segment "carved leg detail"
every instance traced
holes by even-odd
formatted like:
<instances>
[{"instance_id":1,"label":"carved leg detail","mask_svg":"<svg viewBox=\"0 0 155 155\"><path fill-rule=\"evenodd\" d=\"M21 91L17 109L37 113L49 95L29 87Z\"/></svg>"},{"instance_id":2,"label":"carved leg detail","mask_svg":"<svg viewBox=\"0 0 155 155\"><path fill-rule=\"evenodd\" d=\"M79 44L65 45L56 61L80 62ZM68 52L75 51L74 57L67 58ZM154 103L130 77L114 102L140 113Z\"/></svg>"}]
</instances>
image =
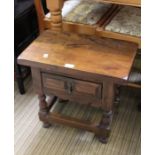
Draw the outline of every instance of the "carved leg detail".
<instances>
[{"instance_id":1,"label":"carved leg detail","mask_svg":"<svg viewBox=\"0 0 155 155\"><path fill-rule=\"evenodd\" d=\"M52 11L52 30L56 32L61 32L62 30L62 21L61 10L57 11Z\"/></svg>"},{"instance_id":2,"label":"carved leg detail","mask_svg":"<svg viewBox=\"0 0 155 155\"><path fill-rule=\"evenodd\" d=\"M113 111L107 111L109 112L104 112L104 113L100 122L99 127L98 125L99 128L104 130L109 131L107 135L106 133L105 136L100 136L98 137L99 141L103 143L107 143L109 137L111 124L112 120L113 113L111 112Z\"/></svg>"},{"instance_id":3,"label":"carved leg detail","mask_svg":"<svg viewBox=\"0 0 155 155\"><path fill-rule=\"evenodd\" d=\"M49 122L45 120L47 119L45 119L48 114L49 110L48 105L45 99L46 99L46 96L43 94L39 94L38 99L39 97L39 108L40 106L39 113L39 117L40 119L43 123L43 127L46 128L50 127L52 125L49 123L47 123Z\"/></svg>"},{"instance_id":4,"label":"carved leg detail","mask_svg":"<svg viewBox=\"0 0 155 155\"><path fill-rule=\"evenodd\" d=\"M116 86L115 89L115 98L114 101L115 111L117 114L119 110L120 98L120 86Z\"/></svg>"},{"instance_id":5,"label":"carved leg detail","mask_svg":"<svg viewBox=\"0 0 155 155\"><path fill-rule=\"evenodd\" d=\"M115 98L114 102L117 107L120 101L120 86L117 86L115 89Z\"/></svg>"},{"instance_id":6,"label":"carved leg detail","mask_svg":"<svg viewBox=\"0 0 155 155\"><path fill-rule=\"evenodd\" d=\"M51 1L53 0L49 1L47 1L47 7L50 11L52 15L51 21L52 29L54 32L61 32L62 30L62 12L61 12L63 5L63 1L61 0L53 1L55 0Z\"/></svg>"}]
</instances>

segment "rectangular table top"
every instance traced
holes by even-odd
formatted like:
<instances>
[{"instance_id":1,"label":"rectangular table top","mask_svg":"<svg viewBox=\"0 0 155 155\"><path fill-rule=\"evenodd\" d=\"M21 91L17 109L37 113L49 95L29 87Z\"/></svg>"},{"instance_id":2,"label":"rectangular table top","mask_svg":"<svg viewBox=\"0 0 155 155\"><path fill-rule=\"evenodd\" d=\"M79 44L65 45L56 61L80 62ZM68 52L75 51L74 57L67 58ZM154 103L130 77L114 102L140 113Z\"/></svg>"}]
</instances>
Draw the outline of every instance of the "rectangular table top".
<instances>
[{"instance_id":1,"label":"rectangular table top","mask_svg":"<svg viewBox=\"0 0 155 155\"><path fill-rule=\"evenodd\" d=\"M88 73L93 73L106 76L127 80L134 60L138 46L137 44L127 42L110 39L104 38L98 38L94 36L90 36L65 33L55 33L50 30L46 30L18 57L18 63L21 64L33 67L37 67L42 68L47 66L49 68L67 68Z\"/></svg>"}]
</instances>

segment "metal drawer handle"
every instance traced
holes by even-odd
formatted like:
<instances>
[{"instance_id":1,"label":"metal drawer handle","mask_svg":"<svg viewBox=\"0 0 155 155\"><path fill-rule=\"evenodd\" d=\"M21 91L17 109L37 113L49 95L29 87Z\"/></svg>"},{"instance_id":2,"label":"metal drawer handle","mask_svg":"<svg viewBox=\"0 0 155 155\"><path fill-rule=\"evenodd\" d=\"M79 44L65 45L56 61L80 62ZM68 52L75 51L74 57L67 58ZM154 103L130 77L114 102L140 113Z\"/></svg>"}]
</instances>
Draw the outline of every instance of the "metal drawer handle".
<instances>
[{"instance_id":1,"label":"metal drawer handle","mask_svg":"<svg viewBox=\"0 0 155 155\"><path fill-rule=\"evenodd\" d=\"M68 94L72 94L73 90L73 84L70 82L65 82L65 89L67 90Z\"/></svg>"}]
</instances>

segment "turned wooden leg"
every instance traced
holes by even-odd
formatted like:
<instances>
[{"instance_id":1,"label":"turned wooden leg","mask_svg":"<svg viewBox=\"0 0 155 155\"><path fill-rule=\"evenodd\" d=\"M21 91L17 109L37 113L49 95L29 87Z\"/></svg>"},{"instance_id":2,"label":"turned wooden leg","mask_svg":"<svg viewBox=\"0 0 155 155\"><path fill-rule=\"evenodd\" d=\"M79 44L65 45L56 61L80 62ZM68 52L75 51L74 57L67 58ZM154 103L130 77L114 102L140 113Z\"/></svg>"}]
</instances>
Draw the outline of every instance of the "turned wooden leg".
<instances>
[{"instance_id":1,"label":"turned wooden leg","mask_svg":"<svg viewBox=\"0 0 155 155\"><path fill-rule=\"evenodd\" d=\"M110 135L111 127L113 112L113 107L114 97L115 91L114 93L115 88L114 83L110 81L105 81L107 82L103 83L103 89L104 87L103 94L103 101L102 108L104 112L99 125L98 124L98 128L103 129L101 130L107 134L104 134L100 136L98 136L100 142L105 143L107 143L108 139Z\"/></svg>"},{"instance_id":2,"label":"turned wooden leg","mask_svg":"<svg viewBox=\"0 0 155 155\"><path fill-rule=\"evenodd\" d=\"M115 89L115 97L114 102L116 106L118 106L120 102L120 86L117 86Z\"/></svg>"},{"instance_id":3,"label":"turned wooden leg","mask_svg":"<svg viewBox=\"0 0 155 155\"><path fill-rule=\"evenodd\" d=\"M46 96L44 94L40 94L38 95L39 101L39 109L40 107L39 112L39 117L40 119L43 123L43 127L46 128L50 127L52 125L45 120L47 119L45 119L49 112L49 110L48 105L46 101Z\"/></svg>"},{"instance_id":4,"label":"turned wooden leg","mask_svg":"<svg viewBox=\"0 0 155 155\"><path fill-rule=\"evenodd\" d=\"M114 101L115 113L118 113L119 109L120 99L120 89L121 87L120 86L116 86L115 89L115 96Z\"/></svg>"},{"instance_id":5,"label":"turned wooden leg","mask_svg":"<svg viewBox=\"0 0 155 155\"><path fill-rule=\"evenodd\" d=\"M106 111L108 112L104 112L102 118L98 127L101 129L109 131L108 134L107 134L104 136L98 136L99 141L103 143L107 143L108 141L109 136L110 134L110 130L112 119L113 114L112 111Z\"/></svg>"},{"instance_id":6,"label":"turned wooden leg","mask_svg":"<svg viewBox=\"0 0 155 155\"><path fill-rule=\"evenodd\" d=\"M52 27L52 30L56 32L61 32L62 30L62 12L61 12L63 5L63 0L59 0L53 1L55 0L51 1L53 0L49 1L47 1L47 7L50 11L52 15L52 16L51 20L52 19L51 23Z\"/></svg>"}]
</instances>

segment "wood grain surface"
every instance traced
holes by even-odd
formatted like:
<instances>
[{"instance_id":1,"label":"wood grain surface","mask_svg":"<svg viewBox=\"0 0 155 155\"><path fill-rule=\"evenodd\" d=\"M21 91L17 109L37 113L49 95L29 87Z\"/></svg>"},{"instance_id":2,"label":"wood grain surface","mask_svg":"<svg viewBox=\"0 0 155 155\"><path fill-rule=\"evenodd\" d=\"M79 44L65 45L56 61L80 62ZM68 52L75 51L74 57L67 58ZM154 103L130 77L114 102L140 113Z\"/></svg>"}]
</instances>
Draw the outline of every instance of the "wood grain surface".
<instances>
[{"instance_id":1,"label":"wood grain surface","mask_svg":"<svg viewBox=\"0 0 155 155\"><path fill-rule=\"evenodd\" d=\"M18 58L18 63L29 66L34 67L39 67L46 66L50 69L56 70L59 68L68 68L71 70L83 71L83 72L108 76L123 79L127 79L134 60L137 49L137 45L132 43L122 41L118 41L110 39L101 39L94 36L90 37L86 36L75 35L67 33L54 33L49 30L47 30L40 35Z\"/></svg>"}]
</instances>

